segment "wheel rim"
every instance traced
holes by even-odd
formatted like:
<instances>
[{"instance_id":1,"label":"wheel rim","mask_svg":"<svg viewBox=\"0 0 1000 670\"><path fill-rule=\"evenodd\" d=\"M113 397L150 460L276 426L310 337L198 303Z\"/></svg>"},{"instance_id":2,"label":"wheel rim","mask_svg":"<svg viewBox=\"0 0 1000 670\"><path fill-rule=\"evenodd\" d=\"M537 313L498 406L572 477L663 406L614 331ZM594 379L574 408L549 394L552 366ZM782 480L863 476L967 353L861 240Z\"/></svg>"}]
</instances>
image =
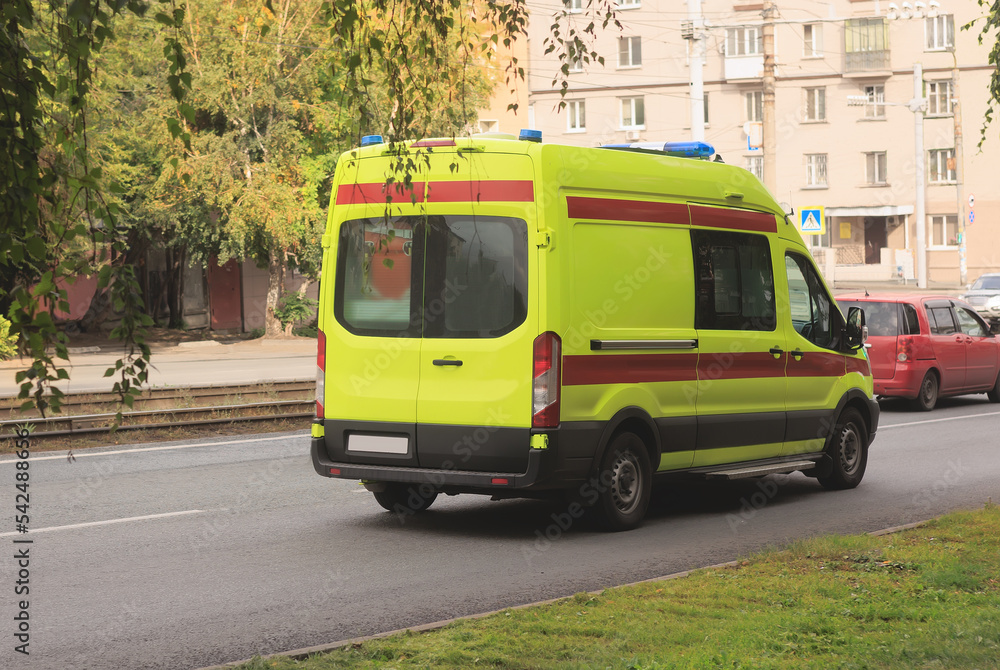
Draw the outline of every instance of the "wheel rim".
<instances>
[{"instance_id":1,"label":"wheel rim","mask_svg":"<svg viewBox=\"0 0 1000 670\"><path fill-rule=\"evenodd\" d=\"M935 388L936 384L934 378L930 376L924 378L921 388L921 400L926 406L934 400L935 394Z\"/></svg>"},{"instance_id":2,"label":"wheel rim","mask_svg":"<svg viewBox=\"0 0 1000 670\"><path fill-rule=\"evenodd\" d=\"M852 475L857 471L860 466L862 450L860 438L857 429L853 424L850 423L845 426L841 437L840 460L842 468L845 474Z\"/></svg>"},{"instance_id":3,"label":"wheel rim","mask_svg":"<svg viewBox=\"0 0 1000 670\"><path fill-rule=\"evenodd\" d=\"M643 484L641 474L637 460L631 452L626 452L617 456L613 466L611 491L614 504L618 511L624 514L630 513L639 505Z\"/></svg>"}]
</instances>

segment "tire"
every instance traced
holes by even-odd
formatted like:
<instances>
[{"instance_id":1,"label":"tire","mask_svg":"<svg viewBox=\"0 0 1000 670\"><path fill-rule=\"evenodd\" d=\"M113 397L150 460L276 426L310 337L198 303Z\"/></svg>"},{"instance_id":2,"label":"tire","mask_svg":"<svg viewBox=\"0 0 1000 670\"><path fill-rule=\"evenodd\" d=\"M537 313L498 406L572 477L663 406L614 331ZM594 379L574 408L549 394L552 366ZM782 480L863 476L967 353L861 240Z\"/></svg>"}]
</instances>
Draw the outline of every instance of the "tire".
<instances>
[{"instance_id":1,"label":"tire","mask_svg":"<svg viewBox=\"0 0 1000 670\"><path fill-rule=\"evenodd\" d=\"M594 506L598 522L605 529L611 531L621 531L633 529L639 525L645 516L649 503L652 485L652 473L648 451L644 442L638 435L630 432L622 432L613 438L602 459L598 479L600 483L599 496Z\"/></svg>"},{"instance_id":2,"label":"tire","mask_svg":"<svg viewBox=\"0 0 1000 670\"><path fill-rule=\"evenodd\" d=\"M913 401L914 408L920 411L930 411L935 407L939 393L939 382L937 376L934 372L929 370L925 375L921 383L917 396Z\"/></svg>"},{"instance_id":3,"label":"tire","mask_svg":"<svg viewBox=\"0 0 1000 670\"><path fill-rule=\"evenodd\" d=\"M841 490L854 488L861 482L866 469L868 454L868 433L865 421L857 409L849 407L843 411L838 420L826 455L833 461L829 474L818 477L819 483L825 488L831 490Z\"/></svg>"},{"instance_id":4,"label":"tire","mask_svg":"<svg viewBox=\"0 0 1000 670\"><path fill-rule=\"evenodd\" d=\"M1000 403L1000 373L998 376L993 388L987 392L987 396L992 403Z\"/></svg>"},{"instance_id":5,"label":"tire","mask_svg":"<svg viewBox=\"0 0 1000 670\"><path fill-rule=\"evenodd\" d=\"M429 485L421 485L397 483L386 483L383 491L373 491L374 496L379 505L388 511L406 515L419 513L427 510L436 499L438 492L432 489L428 492Z\"/></svg>"}]
</instances>

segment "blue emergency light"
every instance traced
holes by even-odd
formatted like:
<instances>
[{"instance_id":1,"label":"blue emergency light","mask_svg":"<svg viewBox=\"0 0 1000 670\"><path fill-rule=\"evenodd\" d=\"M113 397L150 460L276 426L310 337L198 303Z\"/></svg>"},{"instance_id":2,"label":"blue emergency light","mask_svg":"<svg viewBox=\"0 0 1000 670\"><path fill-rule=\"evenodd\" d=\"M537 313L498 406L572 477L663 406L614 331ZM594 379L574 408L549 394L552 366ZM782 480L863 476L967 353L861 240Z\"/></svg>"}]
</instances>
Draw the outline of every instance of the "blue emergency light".
<instances>
[{"instance_id":1,"label":"blue emergency light","mask_svg":"<svg viewBox=\"0 0 1000 670\"><path fill-rule=\"evenodd\" d=\"M542 141L542 133L540 130L526 129L521 129L519 133L519 140L541 143Z\"/></svg>"},{"instance_id":2,"label":"blue emergency light","mask_svg":"<svg viewBox=\"0 0 1000 670\"><path fill-rule=\"evenodd\" d=\"M360 143L361 147L380 144L384 143L382 135L367 135L362 137Z\"/></svg>"},{"instance_id":3,"label":"blue emergency light","mask_svg":"<svg viewBox=\"0 0 1000 670\"><path fill-rule=\"evenodd\" d=\"M713 146L707 143L698 141L686 141L682 142L638 142L626 144L615 144L603 145L602 148L625 150L635 150L664 153L671 156L679 157L708 159L715 151Z\"/></svg>"}]
</instances>

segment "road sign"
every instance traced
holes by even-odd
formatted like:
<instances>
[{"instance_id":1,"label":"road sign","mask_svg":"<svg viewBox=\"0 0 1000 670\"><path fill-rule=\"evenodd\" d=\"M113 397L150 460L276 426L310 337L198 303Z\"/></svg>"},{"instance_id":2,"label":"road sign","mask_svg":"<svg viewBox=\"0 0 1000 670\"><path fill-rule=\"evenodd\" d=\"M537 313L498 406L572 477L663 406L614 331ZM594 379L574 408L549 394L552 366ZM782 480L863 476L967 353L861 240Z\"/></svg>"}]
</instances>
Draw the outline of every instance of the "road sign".
<instances>
[{"instance_id":1,"label":"road sign","mask_svg":"<svg viewBox=\"0 0 1000 670\"><path fill-rule=\"evenodd\" d=\"M970 209L970 210L968 214L969 225L973 224L975 219L975 215L974 211Z\"/></svg>"},{"instance_id":2,"label":"road sign","mask_svg":"<svg viewBox=\"0 0 1000 670\"><path fill-rule=\"evenodd\" d=\"M804 235L823 235L826 231L824 209L823 207L810 207L799 210L799 230Z\"/></svg>"},{"instance_id":3,"label":"road sign","mask_svg":"<svg viewBox=\"0 0 1000 670\"><path fill-rule=\"evenodd\" d=\"M971 210L974 206L975 198L973 194L968 195L968 205Z\"/></svg>"}]
</instances>

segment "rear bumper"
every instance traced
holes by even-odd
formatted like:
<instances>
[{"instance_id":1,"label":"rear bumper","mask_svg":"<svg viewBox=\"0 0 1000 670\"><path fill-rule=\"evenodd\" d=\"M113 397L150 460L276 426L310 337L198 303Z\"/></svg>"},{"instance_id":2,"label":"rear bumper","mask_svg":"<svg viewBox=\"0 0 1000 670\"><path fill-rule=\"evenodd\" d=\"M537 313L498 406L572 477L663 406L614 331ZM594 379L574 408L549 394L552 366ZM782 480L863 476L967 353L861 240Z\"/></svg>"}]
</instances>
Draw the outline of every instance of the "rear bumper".
<instances>
[{"instance_id":1,"label":"rear bumper","mask_svg":"<svg viewBox=\"0 0 1000 670\"><path fill-rule=\"evenodd\" d=\"M523 490L537 488L544 488L544 484L550 481L555 467L555 455L550 449L529 449L526 470L520 473L467 471L454 469L405 467L337 462L329 458L326 450L324 437L313 437L311 441L311 456L315 471L320 475L334 478L417 484L427 483L442 491L502 494L504 490Z\"/></svg>"},{"instance_id":2,"label":"rear bumper","mask_svg":"<svg viewBox=\"0 0 1000 670\"><path fill-rule=\"evenodd\" d=\"M918 396L921 383L930 365L928 361L923 364L897 364L893 378L874 378L874 396L895 397L912 399Z\"/></svg>"}]
</instances>

